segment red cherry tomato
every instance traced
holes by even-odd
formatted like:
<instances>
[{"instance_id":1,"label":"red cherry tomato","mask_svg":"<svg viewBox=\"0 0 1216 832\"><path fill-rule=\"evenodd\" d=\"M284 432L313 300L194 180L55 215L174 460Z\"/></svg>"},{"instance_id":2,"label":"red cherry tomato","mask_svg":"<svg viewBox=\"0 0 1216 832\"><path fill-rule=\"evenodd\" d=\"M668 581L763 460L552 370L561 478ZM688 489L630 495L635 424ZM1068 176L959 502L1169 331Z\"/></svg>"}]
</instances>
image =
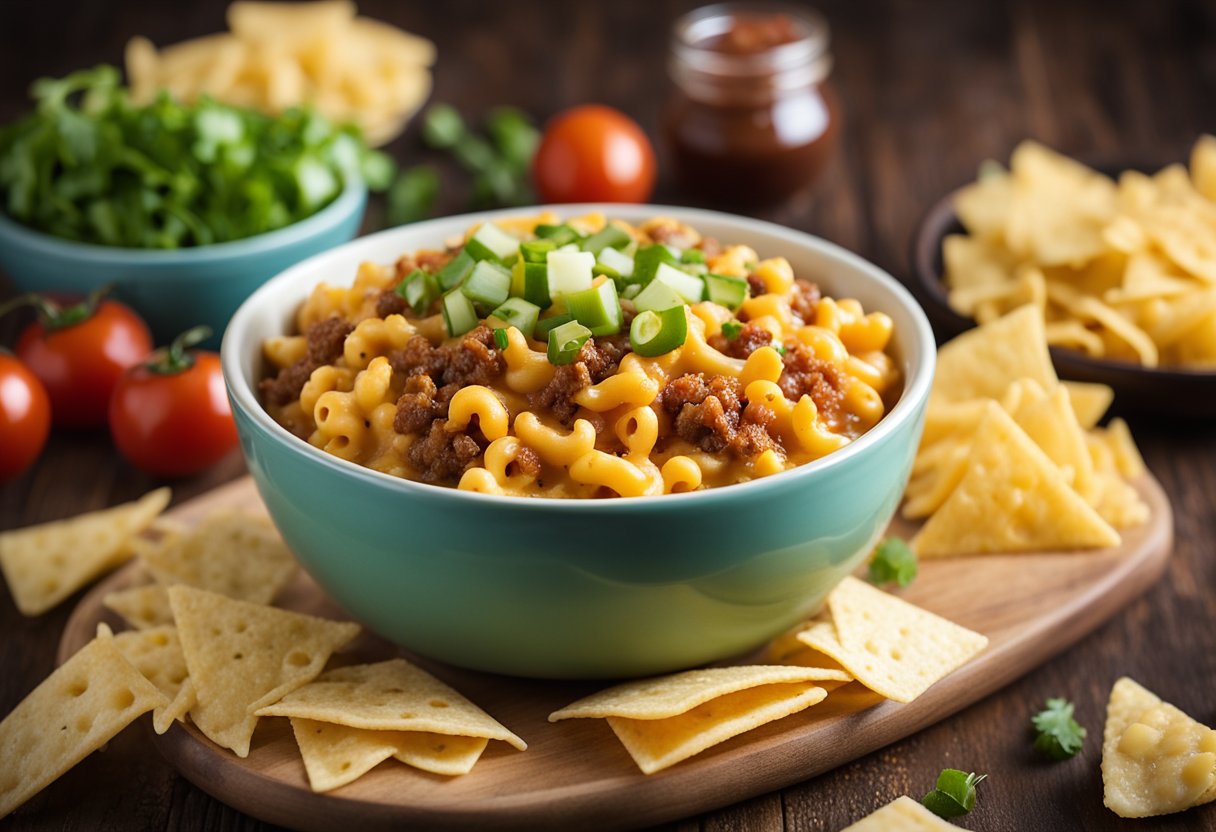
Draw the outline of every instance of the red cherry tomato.
<instances>
[{"instance_id":1,"label":"red cherry tomato","mask_svg":"<svg viewBox=\"0 0 1216 832\"><path fill-rule=\"evenodd\" d=\"M32 464L44 447L49 431L51 415L49 398L43 384L15 357L5 352L0 352L0 481L16 477Z\"/></svg>"},{"instance_id":2,"label":"red cherry tomato","mask_svg":"<svg viewBox=\"0 0 1216 832\"><path fill-rule=\"evenodd\" d=\"M98 427L105 424L111 393L117 380L124 370L147 357L153 346L149 328L135 312L117 301L92 297L78 306L63 308L43 298L27 299L39 308L39 320L29 325L20 335L15 350L18 357L43 382L50 397L54 425L71 428Z\"/></svg>"},{"instance_id":3,"label":"red cherry tomato","mask_svg":"<svg viewBox=\"0 0 1216 832\"><path fill-rule=\"evenodd\" d=\"M540 196L544 202L646 202L653 190L656 174L655 156L651 143L637 123L619 111L603 105L582 105L558 114L547 124L533 162L533 176Z\"/></svg>"},{"instance_id":4,"label":"red cherry tomato","mask_svg":"<svg viewBox=\"0 0 1216 832\"><path fill-rule=\"evenodd\" d=\"M237 444L238 437L224 385L218 355L212 352L186 349L210 335L204 327L181 335L168 350L157 351L149 361L131 368L122 375L115 386L108 411L112 437L121 454L137 468L157 476L174 477L197 473L217 462Z\"/></svg>"}]
</instances>

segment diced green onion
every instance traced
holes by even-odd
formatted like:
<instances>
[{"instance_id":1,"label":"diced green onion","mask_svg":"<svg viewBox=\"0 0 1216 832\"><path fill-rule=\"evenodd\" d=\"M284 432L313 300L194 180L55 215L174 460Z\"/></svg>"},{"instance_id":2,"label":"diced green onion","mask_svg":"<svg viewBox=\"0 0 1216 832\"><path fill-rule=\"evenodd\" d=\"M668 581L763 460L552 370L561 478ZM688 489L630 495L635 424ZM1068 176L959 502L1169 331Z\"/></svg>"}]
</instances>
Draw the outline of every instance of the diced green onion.
<instances>
[{"instance_id":1,"label":"diced green onion","mask_svg":"<svg viewBox=\"0 0 1216 832\"><path fill-rule=\"evenodd\" d=\"M500 261L517 252L520 245L519 240L491 222L482 224L475 234L465 245L465 251L476 260L493 260Z\"/></svg>"},{"instance_id":2,"label":"diced green onion","mask_svg":"<svg viewBox=\"0 0 1216 832\"><path fill-rule=\"evenodd\" d=\"M538 238L552 240L556 246L561 246L578 241L582 236L571 227L565 223L557 225L540 224L536 226L535 233Z\"/></svg>"},{"instance_id":3,"label":"diced green onion","mask_svg":"<svg viewBox=\"0 0 1216 832\"><path fill-rule=\"evenodd\" d=\"M416 315L420 315L424 313L439 294L439 288L434 275L421 269L415 269L400 282L395 289L395 293L406 301Z\"/></svg>"},{"instance_id":4,"label":"diced green onion","mask_svg":"<svg viewBox=\"0 0 1216 832\"><path fill-rule=\"evenodd\" d=\"M461 284L473 270L476 262L467 252L461 251L438 272L437 277L441 290L447 291Z\"/></svg>"},{"instance_id":5,"label":"diced green onion","mask_svg":"<svg viewBox=\"0 0 1216 832\"><path fill-rule=\"evenodd\" d=\"M568 313L561 313L544 318L539 319L536 324L534 334L537 340L547 340L552 330L564 324L574 320L573 316Z\"/></svg>"},{"instance_id":6,"label":"diced green onion","mask_svg":"<svg viewBox=\"0 0 1216 832\"><path fill-rule=\"evenodd\" d=\"M665 283L675 290L687 303L696 303L704 299L705 281L699 277L688 274L666 263L660 263L653 280Z\"/></svg>"},{"instance_id":7,"label":"diced green onion","mask_svg":"<svg viewBox=\"0 0 1216 832\"><path fill-rule=\"evenodd\" d=\"M673 264L678 262L667 247L662 245L650 245L638 249L634 256L634 267L631 280L645 286L654 278L660 264L666 263Z\"/></svg>"},{"instance_id":8,"label":"diced green onion","mask_svg":"<svg viewBox=\"0 0 1216 832\"><path fill-rule=\"evenodd\" d=\"M564 299L568 310L576 320L589 328L594 336L614 334L620 331L622 315L615 283L610 279L604 279L597 285L585 290L566 295Z\"/></svg>"},{"instance_id":9,"label":"diced green onion","mask_svg":"<svg viewBox=\"0 0 1216 832\"><path fill-rule=\"evenodd\" d=\"M591 330L576 321L572 320L553 328L549 333L547 353L549 361L555 365L572 364L585 342L593 336Z\"/></svg>"},{"instance_id":10,"label":"diced green onion","mask_svg":"<svg viewBox=\"0 0 1216 832\"><path fill-rule=\"evenodd\" d=\"M685 264L704 264L706 260L704 253L701 249L691 248L682 252L680 260Z\"/></svg>"},{"instance_id":11,"label":"diced green onion","mask_svg":"<svg viewBox=\"0 0 1216 832\"><path fill-rule=\"evenodd\" d=\"M526 262L546 264L547 252L557 249L557 245L553 240L545 239L529 241L521 243L519 248L522 259Z\"/></svg>"},{"instance_id":12,"label":"diced green onion","mask_svg":"<svg viewBox=\"0 0 1216 832\"><path fill-rule=\"evenodd\" d=\"M636 298L644 288L641 285L636 283L629 283L621 290L620 295L623 298L632 300Z\"/></svg>"},{"instance_id":13,"label":"diced green onion","mask_svg":"<svg viewBox=\"0 0 1216 832\"><path fill-rule=\"evenodd\" d=\"M621 275L616 270L606 266L600 262L596 262L592 269L593 276L604 276L616 280L621 279Z\"/></svg>"},{"instance_id":14,"label":"diced green onion","mask_svg":"<svg viewBox=\"0 0 1216 832\"><path fill-rule=\"evenodd\" d=\"M479 307L485 310L492 309L503 303L509 296L511 284L511 274L504 266L488 261L479 261L472 272L461 286L461 291Z\"/></svg>"},{"instance_id":15,"label":"diced green onion","mask_svg":"<svg viewBox=\"0 0 1216 832\"><path fill-rule=\"evenodd\" d=\"M442 311L445 324L449 336L459 336L475 328L479 320L472 301L458 288L445 293L442 300Z\"/></svg>"},{"instance_id":16,"label":"diced green onion","mask_svg":"<svg viewBox=\"0 0 1216 832\"><path fill-rule=\"evenodd\" d=\"M516 297L510 297L491 313L490 317L507 325L516 327L527 337L532 337L535 330L540 311L538 306L522 298Z\"/></svg>"},{"instance_id":17,"label":"diced green onion","mask_svg":"<svg viewBox=\"0 0 1216 832\"><path fill-rule=\"evenodd\" d=\"M630 235L618 226L606 225L603 229L582 241L582 249L597 255L606 248L616 249L627 245L632 239Z\"/></svg>"},{"instance_id":18,"label":"diced green onion","mask_svg":"<svg viewBox=\"0 0 1216 832\"><path fill-rule=\"evenodd\" d=\"M615 276L628 280L633 276L634 268L634 262L633 258L614 248L605 248L599 254L597 260L600 265L616 272Z\"/></svg>"},{"instance_id":19,"label":"diced green onion","mask_svg":"<svg viewBox=\"0 0 1216 832\"><path fill-rule=\"evenodd\" d=\"M740 322L735 320L731 320L723 323L721 327L721 332L727 340L733 340L739 336L744 325Z\"/></svg>"},{"instance_id":20,"label":"diced green onion","mask_svg":"<svg viewBox=\"0 0 1216 832\"><path fill-rule=\"evenodd\" d=\"M595 256L588 252L558 250L549 252L547 256L548 274L548 287L550 295L554 297L579 291L590 288L593 279L592 270L595 264Z\"/></svg>"},{"instance_id":21,"label":"diced green onion","mask_svg":"<svg viewBox=\"0 0 1216 832\"><path fill-rule=\"evenodd\" d=\"M687 323L685 307L681 305L658 312L647 310L640 313L633 319L630 330L630 344L633 351L644 357L651 357L665 354L682 345L687 338Z\"/></svg>"},{"instance_id":22,"label":"diced green onion","mask_svg":"<svg viewBox=\"0 0 1216 832\"><path fill-rule=\"evenodd\" d=\"M672 287L661 281L652 281L636 295L633 300L635 308L642 312L648 310L658 312L677 306L683 306L685 301Z\"/></svg>"},{"instance_id":23,"label":"diced green onion","mask_svg":"<svg viewBox=\"0 0 1216 832\"><path fill-rule=\"evenodd\" d=\"M546 263L534 263L526 262L522 264L522 279L519 293L524 299L541 308L548 308L552 303L549 285L549 270Z\"/></svg>"},{"instance_id":24,"label":"diced green onion","mask_svg":"<svg viewBox=\"0 0 1216 832\"><path fill-rule=\"evenodd\" d=\"M707 299L732 311L737 311L747 298L749 290L746 279L737 277L713 274L707 274L704 278Z\"/></svg>"},{"instance_id":25,"label":"diced green onion","mask_svg":"<svg viewBox=\"0 0 1216 832\"><path fill-rule=\"evenodd\" d=\"M506 349L509 345L509 341L506 329L502 328L495 328L493 331L493 336L496 347L501 351Z\"/></svg>"}]
</instances>

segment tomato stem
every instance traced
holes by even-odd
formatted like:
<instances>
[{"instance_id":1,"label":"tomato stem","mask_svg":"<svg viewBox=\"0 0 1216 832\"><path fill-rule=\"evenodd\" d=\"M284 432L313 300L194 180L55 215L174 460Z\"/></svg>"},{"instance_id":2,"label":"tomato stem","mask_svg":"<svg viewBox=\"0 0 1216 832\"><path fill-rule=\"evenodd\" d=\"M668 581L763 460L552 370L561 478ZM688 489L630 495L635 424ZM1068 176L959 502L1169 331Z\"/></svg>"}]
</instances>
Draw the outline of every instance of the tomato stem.
<instances>
[{"instance_id":1,"label":"tomato stem","mask_svg":"<svg viewBox=\"0 0 1216 832\"><path fill-rule=\"evenodd\" d=\"M106 284L94 290L84 299L78 303L65 307L45 295L31 292L14 298L0 306L0 318L16 309L27 306L33 307L39 323L48 332L63 329L81 323L91 317L96 311L99 303L112 289L112 284Z\"/></svg>"},{"instance_id":2,"label":"tomato stem","mask_svg":"<svg viewBox=\"0 0 1216 832\"><path fill-rule=\"evenodd\" d=\"M210 337L212 330L206 324L189 329L177 336L168 348L157 350L144 366L151 372L161 375L174 375L190 369L195 363L195 357L188 350Z\"/></svg>"}]
</instances>

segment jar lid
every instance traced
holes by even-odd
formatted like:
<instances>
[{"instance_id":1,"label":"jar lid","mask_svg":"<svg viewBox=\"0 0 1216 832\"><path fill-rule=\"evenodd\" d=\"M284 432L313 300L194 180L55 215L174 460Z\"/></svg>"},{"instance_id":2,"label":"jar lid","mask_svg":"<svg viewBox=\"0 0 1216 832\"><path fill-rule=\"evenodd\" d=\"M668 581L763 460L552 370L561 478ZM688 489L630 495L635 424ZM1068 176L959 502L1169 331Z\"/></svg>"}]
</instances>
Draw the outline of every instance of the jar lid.
<instances>
[{"instance_id":1,"label":"jar lid","mask_svg":"<svg viewBox=\"0 0 1216 832\"><path fill-rule=\"evenodd\" d=\"M674 25L671 52L671 70L677 81L691 73L728 78L769 78L773 89L790 89L818 83L826 78L831 68L828 24L822 15L811 9L778 3L749 3L733 2L700 7L679 18Z\"/></svg>"}]
</instances>

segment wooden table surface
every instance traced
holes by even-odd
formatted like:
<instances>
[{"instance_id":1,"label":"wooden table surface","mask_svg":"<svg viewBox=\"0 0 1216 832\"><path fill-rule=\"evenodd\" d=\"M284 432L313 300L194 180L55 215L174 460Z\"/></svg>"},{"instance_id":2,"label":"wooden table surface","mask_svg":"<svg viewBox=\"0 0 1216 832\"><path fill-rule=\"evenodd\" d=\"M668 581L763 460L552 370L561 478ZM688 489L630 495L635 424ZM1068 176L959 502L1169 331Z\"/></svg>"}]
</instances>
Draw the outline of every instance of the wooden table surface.
<instances>
[{"instance_id":1,"label":"wooden table surface","mask_svg":"<svg viewBox=\"0 0 1216 832\"><path fill-rule=\"evenodd\" d=\"M968 180L982 159L1006 159L1016 142L1029 135L1079 157L1161 163L1184 158L1199 132L1216 129L1216 7L1199 3L945 2L840 2L820 3L833 28L834 82L843 103L846 130L833 166L815 190L757 215L826 237L866 256L899 277L906 274L908 243L921 212L944 192ZM813 780L668 826L672 830L837 830L901 794L923 795L943 766L988 772L976 810L958 823L972 830L1216 830L1216 805L1148 822L1121 821L1102 807L1098 762L1106 696L1115 678L1129 674L1210 726L1216 720L1216 438L1212 425L1134 418L1131 424L1149 465L1171 498L1176 512L1176 550L1163 580L1104 627L1003 691L922 733ZM360 10L434 39L439 49L433 100L451 102L473 117L498 104L518 104L541 120L567 105L596 99L629 112L654 136L667 87L663 63L669 23L689 2L415 2L360 0ZM32 79L102 62L119 62L127 38L144 33L161 45L223 28L223 2L3 0L0 4L0 120L25 110L25 88ZM163 764L142 731L128 731L0 824L10 830L268 829L206 796ZM102 433L55 433L37 465L0 489L0 529L46 521L131 499L160 483L122 463ZM71 602L39 618L24 619L0 589L0 713L6 713L48 673ZM1070 696L1090 736L1080 756L1066 763L1043 763L1032 751L1027 720L1047 696ZM176 501L186 500L243 473L243 463L234 455L203 475L174 483ZM388 148L404 164L424 158L414 130ZM687 202L664 180L655 201ZM0 344L12 344L18 321L0 322ZM463 198L453 190L442 200L445 213L459 210ZM0 281L0 299L12 292Z\"/></svg>"}]
</instances>

